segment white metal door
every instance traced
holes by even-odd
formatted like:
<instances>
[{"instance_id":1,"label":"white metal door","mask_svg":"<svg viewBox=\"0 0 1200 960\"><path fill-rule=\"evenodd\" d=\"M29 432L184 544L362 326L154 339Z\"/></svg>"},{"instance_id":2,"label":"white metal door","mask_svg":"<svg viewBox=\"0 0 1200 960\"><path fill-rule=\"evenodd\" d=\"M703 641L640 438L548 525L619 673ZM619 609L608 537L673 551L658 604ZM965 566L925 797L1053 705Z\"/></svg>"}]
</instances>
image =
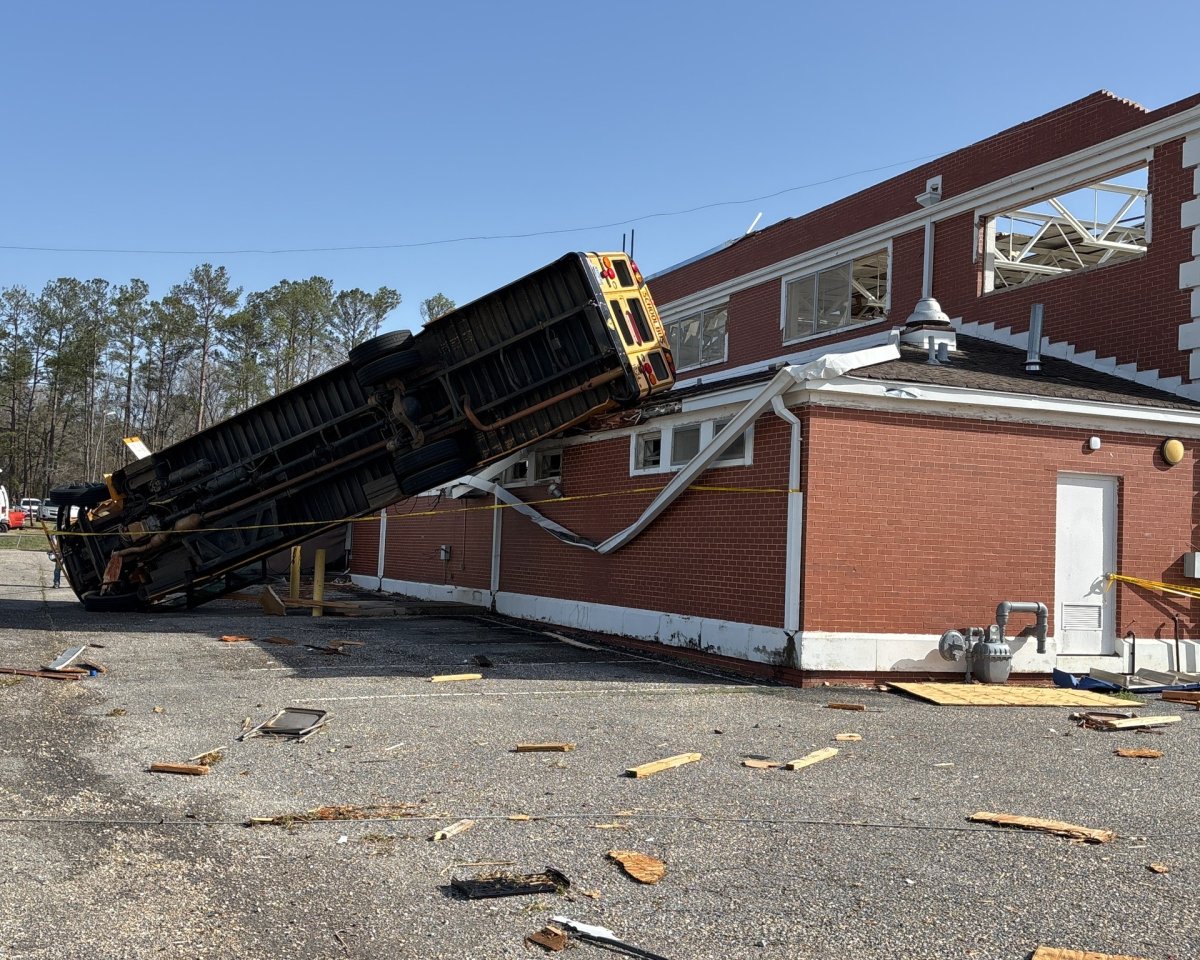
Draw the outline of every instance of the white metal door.
<instances>
[{"instance_id":1,"label":"white metal door","mask_svg":"<svg viewBox=\"0 0 1200 960\"><path fill-rule=\"evenodd\" d=\"M1115 615L1113 591L1105 591L1104 575L1114 570L1116 551L1116 507L1117 477L1061 473L1057 483L1055 630L1061 655L1102 655L1115 653Z\"/></svg>"}]
</instances>

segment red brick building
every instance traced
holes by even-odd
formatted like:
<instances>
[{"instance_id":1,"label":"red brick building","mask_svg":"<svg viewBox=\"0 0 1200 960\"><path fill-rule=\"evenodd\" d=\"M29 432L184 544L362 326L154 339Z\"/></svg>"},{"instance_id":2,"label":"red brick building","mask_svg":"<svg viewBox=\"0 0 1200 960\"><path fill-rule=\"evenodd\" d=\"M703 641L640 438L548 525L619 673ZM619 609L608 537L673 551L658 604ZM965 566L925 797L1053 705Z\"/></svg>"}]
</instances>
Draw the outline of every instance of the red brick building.
<instances>
[{"instance_id":1,"label":"red brick building","mask_svg":"<svg viewBox=\"0 0 1200 960\"><path fill-rule=\"evenodd\" d=\"M1015 671L1127 665L1133 634L1141 667L1173 664L1174 613L1182 614L1184 668L1196 669L1192 605L1125 586L1103 590L1103 574L1117 571L1154 580L1184 582L1184 557L1196 547L1200 402L1200 95L1151 111L1102 91L815 211L738 239L650 279L679 364L678 387L652 405L523 453L470 482L395 505L381 522L354 526L352 573L361 586L470 601L506 614L698 650L806 679L830 676L960 671L936 652L945 629L988 625L999 601L1042 601L1050 608L1049 650L1040 656L1026 637L1013 641ZM1183 460L1163 457L1168 439L1182 441ZM1028 335L1035 304L1043 316L1040 334ZM1033 621L1014 616L1010 635Z\"/></svg>"}]
</instances>

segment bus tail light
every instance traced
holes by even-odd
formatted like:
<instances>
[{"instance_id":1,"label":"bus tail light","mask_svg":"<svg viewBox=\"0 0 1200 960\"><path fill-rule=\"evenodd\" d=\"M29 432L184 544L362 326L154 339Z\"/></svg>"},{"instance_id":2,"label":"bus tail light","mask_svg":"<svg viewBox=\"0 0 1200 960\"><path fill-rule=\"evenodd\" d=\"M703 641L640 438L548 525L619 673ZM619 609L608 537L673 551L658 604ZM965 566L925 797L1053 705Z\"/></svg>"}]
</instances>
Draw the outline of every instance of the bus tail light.
<instances>
[{"instance_id":1,"label":"bus tail light","mask_svg":"<svg viewBox=\"0 0 1200 960\"><path fill-rule=\"evenodd\" d=\"M606 256L601 258L604 270L603 271L605 277L610 280L615 279L616 275L611 259Z\"/></svg>"},{"instance_id":2,"label":"bus tail light","mask_svg":"<svg viewBox=\"0 0 1200 960\"><path fill-rule=\"evenodd\" d=\"M641 286L644 282L643 277L635 261L630 260L630 265L636 285Z\"/></svg>"},{"instance_id":3,"label":"bus tail light","mask_svg":"<svg viewBox=\"0 0 1200 960\"><path fill-rule=\"evenodd\" d=\"M652 386L657 385L658 381L652 366L648 361L643 360L641 365L642 371Z\"/></svg>"}]
</instances>

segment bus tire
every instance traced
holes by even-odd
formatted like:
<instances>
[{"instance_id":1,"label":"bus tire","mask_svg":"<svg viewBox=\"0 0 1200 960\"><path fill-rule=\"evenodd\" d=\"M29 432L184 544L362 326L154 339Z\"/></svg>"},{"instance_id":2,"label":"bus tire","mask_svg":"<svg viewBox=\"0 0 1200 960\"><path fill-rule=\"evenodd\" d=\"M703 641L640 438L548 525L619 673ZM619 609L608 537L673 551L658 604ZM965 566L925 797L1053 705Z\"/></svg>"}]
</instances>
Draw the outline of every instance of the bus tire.
<instances>
[{"instance_id":1,"label":"bus tire","mask_svg":"<svg viewBox=\"0 0 1200 960\"><path fill-rule=\"evenodd\" d=\"M87 591L80 598L84 609L90 612L131 612L141 609L141 604L136 594L131 593L115 594L103 594L99 591Z\"/></svg>"},{"instance_id":2,"label":"bus tire","mask_svg":"<svg viewBox=\"0 0 1200 960\"><path fill-rule=\"evenodd\" d=\"M405 497L411 497L455 479L468 471L468 466L465 460L456 458L411 474L405 477L399 477L399 486L402 493Z\"/></svg>"},{"instance_id":3,"label":"bus tire","mask_svg":"<svg viewBox=\"0 0 1200 960\"><path fill-rule=\"evenodd\" d=\"M357 367L362 366L391 352L402 348L412 337L411 332L406 330L398 330L379 335L360 344L350 350L348 356L350 362Z\"/></svg>"},{"instance_id":4,"label":"bus tire","mask_svg":"<svg viewBox=\"0 0 1200 960\"><path fill-rule=\"evenodd\" d=\"M461 460L461 451L455 438L447 438L430 443L418 448L397 455L393 462L393 469L399 478L415 472L451 460Z\"/></svg>"},{"instance_id":5,"label":"bus tire","mask_svg":"<svg viewBox=\"0 0 1200 960\"><path fill-rule=\"evenodd\" d=\"M394 377L400 377L420 366L423 361L416 350L402 350L378 358L355 370L355 376L361 386L367 391Z\"/></svg>"}]
</instances>

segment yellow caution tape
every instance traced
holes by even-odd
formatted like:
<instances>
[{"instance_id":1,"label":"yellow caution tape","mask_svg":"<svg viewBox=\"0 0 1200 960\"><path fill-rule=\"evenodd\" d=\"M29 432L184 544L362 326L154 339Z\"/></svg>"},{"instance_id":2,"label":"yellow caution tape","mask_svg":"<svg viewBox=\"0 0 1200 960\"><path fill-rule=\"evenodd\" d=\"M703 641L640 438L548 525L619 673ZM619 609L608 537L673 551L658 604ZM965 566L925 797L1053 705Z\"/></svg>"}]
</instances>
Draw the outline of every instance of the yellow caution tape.
<instances>
[{"instance_id":1,"label":"yellow caution tape","mask_svg":"<svg viewBox=\"0 0 1200 960\"><path fill-rule=\"evenodd\" d=\"M1119 582L1142 588L1193 598L1200 598L1200 587L1165 583L1116 573L1110 573L1105 576L1108 583L1106 590L1115 582Z\"/></svg>"},{"instance_id":2,"label":"yellow caution tape","mask_svg":"<svg viewBox=\"0 0 1200 960\"><path fill-rule=\"evenodd\" d=\"M362 517L351 517L333 520L296 521L284 523L196 528L187 530L147 531L147 535L168 534L185 534L299 527L330 527L351 523L379 521L377 514L373 513ZM520 505L529 506L572 503L618 496L657 494L663 490L664 486L656 486L523 501ZM508 509L519 505L505 502L452 509L436 509L388 514L388 523L405 520ZM694 492L704 492L745 495L785 495L803 493L800 489L752 487L734 487L691 485L687 489ZM63 530L52 533L57 537L90 537L113 536L115 531L93 532Z\"/></svg>"}]
</instances>

